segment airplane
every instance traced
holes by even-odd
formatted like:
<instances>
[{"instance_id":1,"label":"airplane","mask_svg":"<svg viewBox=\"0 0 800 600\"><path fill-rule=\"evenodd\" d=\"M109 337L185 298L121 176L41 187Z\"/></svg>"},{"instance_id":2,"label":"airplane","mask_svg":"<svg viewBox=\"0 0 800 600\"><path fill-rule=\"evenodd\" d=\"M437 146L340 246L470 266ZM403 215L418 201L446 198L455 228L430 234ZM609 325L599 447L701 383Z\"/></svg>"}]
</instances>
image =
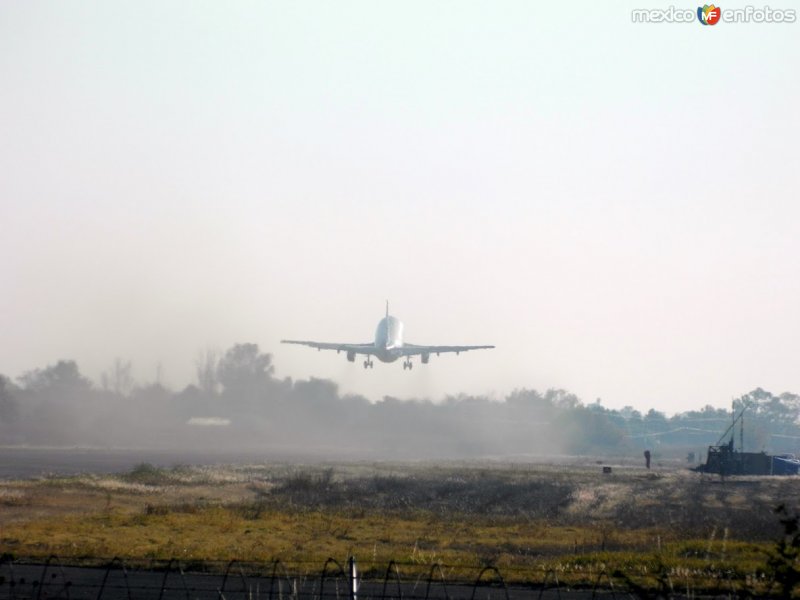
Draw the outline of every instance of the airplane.
<instances>
[{"instance_id":1,"label":"airplane","mask_svg":"<svg viewBox=\"0 0 800 600\"><path fill-rule=\"evenodd\" d=\"M374 342L358 344L340 343L327 343L310 341L290 340L281 340L281 343L305 345L321 350L335 350L339 353L345 351L348 361L354 362L357 355L364 355L365 359L363 363L364 369L373 368L374 364L372 360L373 356L382 362L389 363L394 362L400 358L404 358L403 370L414 368L410 357L420 355L422 364L428 364L431 354L439 355L448 352L455 352L458 356L461 352L480 349L493 349L494 345L462 346L426 346L407 343L403 341L403 323L398 319L389 315L389 304L387 300L386 307L386 315L378 324L375 335Z\"/></svg>"}]
</instances>

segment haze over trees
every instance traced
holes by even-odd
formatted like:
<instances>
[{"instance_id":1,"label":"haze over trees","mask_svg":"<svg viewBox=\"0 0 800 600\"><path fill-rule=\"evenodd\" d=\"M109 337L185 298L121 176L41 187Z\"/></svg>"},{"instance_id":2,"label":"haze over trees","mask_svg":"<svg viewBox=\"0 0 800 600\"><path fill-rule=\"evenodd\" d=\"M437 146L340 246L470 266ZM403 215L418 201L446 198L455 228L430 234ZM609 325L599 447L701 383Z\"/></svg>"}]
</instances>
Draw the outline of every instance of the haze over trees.
<instances>
[{"instance_id":1,"label":"haze over trees","mask_svg":"<svg viewBox=\"0 0 800 600\"><path fill-rule=\"evenodd\" d=\"M222 353L211 350L200 353L195 360L197 382L177 392L161 385L159 374L153 382L134 382L131 363L117 358L96 384L83 375L74 361L66 360L25 372L14 381L0 374L0 434L3 444L137 447L213 451L265 451L335 457L430 458L556 454L637 455L646 447L665 455L684 456L687 451L703 452L708 445L715 443L731 422L731 411L709 406L669 417L653 408L643 414L630 406L616 411L603 407L600 400L587 404L566 390L515 390L500 402L481 396L454 395L436 403L427 400L386 397L374 403L359 395L342 395L333 381L321 379L296 380L276 378L271 354L262 353L256 344L237 344ZM745 451L793 452L800 448L800 396L787 392L777 396L759 387L733 402L736 413L746 406L744 425ZM741 433L737 424L736 447Z\"/></svg>"}]
</instances>

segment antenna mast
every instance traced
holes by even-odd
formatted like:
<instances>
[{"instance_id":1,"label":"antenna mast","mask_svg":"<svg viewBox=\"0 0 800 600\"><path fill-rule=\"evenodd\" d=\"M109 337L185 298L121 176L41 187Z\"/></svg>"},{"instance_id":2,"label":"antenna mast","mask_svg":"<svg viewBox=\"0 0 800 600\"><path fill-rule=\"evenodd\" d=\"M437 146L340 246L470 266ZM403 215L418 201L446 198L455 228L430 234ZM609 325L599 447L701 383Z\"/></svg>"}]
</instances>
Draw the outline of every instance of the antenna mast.
<instances>
[{"instance_id":1,"label":"antenna mast","mask_svg":"<svg viewBox=\"0 0 800 600\"><path fill-rule=\"evenodd\" d=\"M742 411L742 413L740 417L740 452L744 452L744 411Z\"/></svg>"}]
</instances>

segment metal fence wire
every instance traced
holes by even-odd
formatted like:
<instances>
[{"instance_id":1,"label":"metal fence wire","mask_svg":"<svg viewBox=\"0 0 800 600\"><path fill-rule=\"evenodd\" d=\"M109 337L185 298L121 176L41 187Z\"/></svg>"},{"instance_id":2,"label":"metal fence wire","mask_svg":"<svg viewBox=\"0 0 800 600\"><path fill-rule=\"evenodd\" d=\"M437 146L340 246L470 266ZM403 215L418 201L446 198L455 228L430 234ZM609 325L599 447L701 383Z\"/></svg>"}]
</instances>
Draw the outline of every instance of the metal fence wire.
<instances>
[{"instance_id":1,"label":"metal fence wire","mask_svg":"<svg viewBox=\"0 0 800 600\"><path fill-rule=\"evenodd\" d=\"M126 562L118 557L92 565L62 562L57 556L50 556L42 563L15 561L9 555L0 558L0 600L398 600L529 600L544 598L608 598L627 597L694 598L733 598L759 596L753 589L738 589L730 577L720 577L714 582L674 581L668 578L655 588L638 587L626 574L601 572L588 585L568 586L559 580L559 573L552 569L539 571L528 584L509 584L496 566L471 569L435 563L429 566L391 561L384 569L374 564L363 574L359 573L355 558L350 556L344 564L330 557L319 569L312 564L286 565L279 560L263 563L246 563L234 560L226 563L166 561Z\"/></svg>"}]
</instances>

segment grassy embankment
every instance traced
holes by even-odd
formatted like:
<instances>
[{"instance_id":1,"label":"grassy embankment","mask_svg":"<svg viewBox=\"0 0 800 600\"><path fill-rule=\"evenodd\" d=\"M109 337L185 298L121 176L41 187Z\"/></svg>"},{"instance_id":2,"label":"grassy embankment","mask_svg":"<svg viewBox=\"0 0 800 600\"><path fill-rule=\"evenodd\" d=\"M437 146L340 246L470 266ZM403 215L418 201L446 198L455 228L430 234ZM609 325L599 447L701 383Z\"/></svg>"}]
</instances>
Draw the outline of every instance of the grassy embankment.
<instances>
[{"instance_id":1,"label":"grassy embankment","mask_svg":"<svg viewBox=\"0 0 800 600\"><path fill-rule=\"evenodd\" d=\"M111 477L86 476L0 483L0 551L20 557L92 560L118 556L131 561L176 558L189 562L240 560L263 563L279 557L284 563L316 572L328 557L356 556L365 572L381 576L389 560L401 562L404 573L421 572L437 562L447 565L448 576L465 576L481 566L496 565L508 581L540 582L551 568L562 581L592 583L600 573L621 570L637 581L653 585L658 578L709 586L723 578L754 590L765 577L766 559L782 531L773 510L778 503L798 498L798 479L746 479L722 483L680 470L652 473L631 469L603 477L597 468L530 466L385 466L343 465L332 469L283 466L155 469L144 465L127 474Z\"/></svg>"}]
</instances>

